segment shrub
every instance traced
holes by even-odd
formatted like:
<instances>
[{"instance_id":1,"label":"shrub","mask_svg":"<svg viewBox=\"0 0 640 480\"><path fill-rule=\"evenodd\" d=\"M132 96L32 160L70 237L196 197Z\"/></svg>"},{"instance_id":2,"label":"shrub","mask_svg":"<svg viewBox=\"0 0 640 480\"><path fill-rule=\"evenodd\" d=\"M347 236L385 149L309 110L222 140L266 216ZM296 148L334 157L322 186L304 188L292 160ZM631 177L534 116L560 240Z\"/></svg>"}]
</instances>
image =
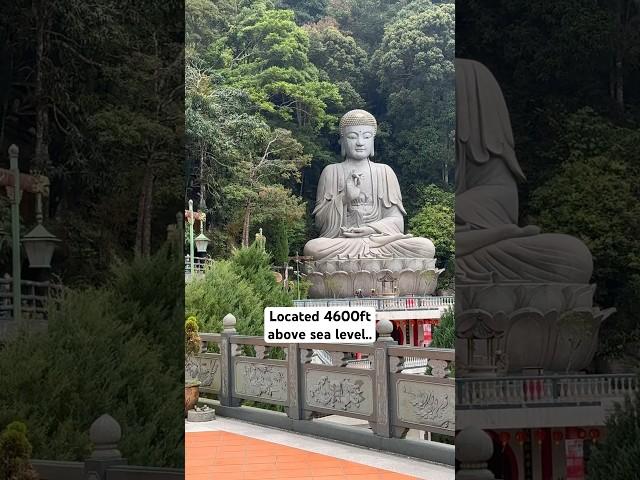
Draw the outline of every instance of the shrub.
<instances>
[{"instance_id":1,"label":"shrub","mask_svg":"<svg viewBox=\"0 0 640 480\"><path fill-rule=\"evenodd\" d=\"M181 293L169 275L181 269L170 263L181 264L175 257L169 262L166 251L151 258L137 260L131 265L120 265L108 285L103 288L69 292L60 310L50 316L48 332L23 334L0 350L0 428L17 418L22 419L29 429L34 458L73 461L83 460L92 451L87 432L94 420L106 412L113 416L122 426L123 438L118 447L131 464L177 467L183 464L183 393L184 357L179 333L184 319L180 301Z\"/></svg>"},{"instance_id":2,"label":"shrub","mask_svg":"<svg viewBox=\"0 0 640 480\"><path fill-rule=\"evenodd\" d=\"M7 426L0 434L0 478L4 479L19 480L36 480L38 477L30 464L30 460L32 449L31 445L27 437L27 429L25 423L14 421Z\"/></svg>"},{"instance_id":3,"label":"shrub","mask_svg":"<svg viewBox=\"0 0 640 480\"><path fill-rule=\"evenodd\" d=\"M441 316L439 325L435 327L430 346L434 348L448 348L450 349L455 348L455 316L452 308L450 308Z\"/></svg>"},{"instance_id":4,"label":"shrub","mask_svg":"<svg viewBox=\"0 0 640 480\"><path fill-rule=\"evenodd\" d=\"M630 478L636 478L640 461L640 392L636 391L633 398L626 398L624 405L617 405L615 411L607 420L607 437L594 447L587 466L589 480L604 480Z\"/></svg>"},{"instance_id":5,"label":"shrub","mask_svg":"<svg viewBox=\"0 0 640 480\"><path fill-rule=\"evenodd\" d=\"M292 297L275 280L270 267L270 259L268 253L252 246L235 251L231 259L215 261L202 278L193 281L187 285L185 294L186 314L196 316L200 321L204 332L217 332L222 330L222 317L231 312L237 319L236 329L243 335L262 335L264 308L270 306L292 306Z\"/></svg>"},{"instance_id":6,"label":"shrub","mask_svg":"<svg viewBox=\"0 0 640 480\"><path fill-rule=\"evenodd\" d=\"M198 354L200 350L201 343L199 335L199 329L196 317L190 316L185 323L185 352L186 356Z\"/></svg>"}]
</instances>

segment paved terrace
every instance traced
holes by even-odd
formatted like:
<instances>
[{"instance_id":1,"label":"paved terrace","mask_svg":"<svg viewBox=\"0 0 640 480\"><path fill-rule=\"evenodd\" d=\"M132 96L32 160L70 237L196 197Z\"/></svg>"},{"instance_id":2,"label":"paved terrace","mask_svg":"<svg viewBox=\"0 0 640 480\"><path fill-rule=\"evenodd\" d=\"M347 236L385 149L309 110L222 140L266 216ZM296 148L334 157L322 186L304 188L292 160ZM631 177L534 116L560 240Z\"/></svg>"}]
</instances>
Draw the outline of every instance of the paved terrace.
<instances>
[{"instance_id":1,"label":"paved terrace","mask_svg":"<svg viewBox=\"0 0 640 480\"><path fill-rule=\"evenodd\" d=\"M185 422L186 439L185 480L211 480L218 479L231 480L280 479L313 480L413 480L417 479L440 480L451 480L455 478L454 468L430 463L415 459L272 428L252 424L234 419L219 417L215 421L198 423Z\"/></svg>"}]
</instances>

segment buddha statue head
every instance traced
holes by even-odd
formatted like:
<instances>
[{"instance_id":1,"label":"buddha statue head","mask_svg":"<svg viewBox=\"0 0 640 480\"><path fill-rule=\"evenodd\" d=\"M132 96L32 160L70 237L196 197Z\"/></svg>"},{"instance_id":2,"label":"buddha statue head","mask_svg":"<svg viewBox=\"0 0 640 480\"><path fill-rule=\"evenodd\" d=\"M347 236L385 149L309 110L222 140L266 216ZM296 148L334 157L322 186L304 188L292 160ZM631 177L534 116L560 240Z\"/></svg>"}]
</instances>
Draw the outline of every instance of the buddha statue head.
<instances>
[{"instance_id":1,"label":"buddha statue head","mask_svg":"<svg viewBox=\"0 0 640 480\"><path fill-rule=\"evenodd\" d=\"M340 134L341 156L343 159L348 158L354 160L365 160L374 156L374 140L377 130L377 123L375 117L368 112L358 109L347 112L341 119L339 125Z\"/></svg>"}]
</instances>

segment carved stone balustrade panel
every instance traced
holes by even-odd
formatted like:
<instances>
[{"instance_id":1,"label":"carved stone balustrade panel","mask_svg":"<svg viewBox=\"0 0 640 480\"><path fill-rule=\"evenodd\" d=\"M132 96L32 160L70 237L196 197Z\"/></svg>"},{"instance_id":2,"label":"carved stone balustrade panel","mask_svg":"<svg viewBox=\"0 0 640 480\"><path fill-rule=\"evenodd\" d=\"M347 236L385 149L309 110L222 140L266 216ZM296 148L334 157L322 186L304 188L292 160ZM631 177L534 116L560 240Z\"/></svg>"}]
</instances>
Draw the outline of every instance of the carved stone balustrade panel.
<instances>
[{"instance_id":1,"label":"carved stone balustrade panel","mask_svg":"<svg viewBox=\"0 0 640 480\"><path fill-rule=\"evenodd\" d=\"M446 384L427 383L422 381L417 381L399 378L395 385L395 403L397 420L400 425L419 429L430 430L439 429L451 432L455 431L455 394L452 385Z\"/></svg>"},{"instance_id":2,"label":"carved stone balustrade panel","mask_svg":"<svg viewBox=\"0 0 640 480\"><path fill-rule=\"evenodd\" d=\"M374 411L374 391L372 377L367 374L341 373L309 368L305 373L305 408L309 410L321 410L339 412L343 414L362 416L372 416Z\"/></svg>"},{"instance_id":3,"label":"carved stone balustrade panel","mask_svg":"<svg viewBox=\"0 0 640 480\"><path fill-rule=\"evenodd\" d=\"M193 360L187 363L187 376L201 381L200 390L204 392L215 393L219 393L221 386L221 369L220 354L205 354L194 356Z\"/></svg>"},{"instance_id":4,"label":"carved stone balustrade panel","mask_svg":"<svg viewBox=\"0 0 640 480\"><path fill-rule=\"evenodd\" d=\"M234 396L241 398L252 399L282 405L286 405L288 400L288 379L287 364L280 365L273 363L265 363L265 360L259 361L246 357L241 357L236 360L234 366Z\"/></svg>"}]
</instances>

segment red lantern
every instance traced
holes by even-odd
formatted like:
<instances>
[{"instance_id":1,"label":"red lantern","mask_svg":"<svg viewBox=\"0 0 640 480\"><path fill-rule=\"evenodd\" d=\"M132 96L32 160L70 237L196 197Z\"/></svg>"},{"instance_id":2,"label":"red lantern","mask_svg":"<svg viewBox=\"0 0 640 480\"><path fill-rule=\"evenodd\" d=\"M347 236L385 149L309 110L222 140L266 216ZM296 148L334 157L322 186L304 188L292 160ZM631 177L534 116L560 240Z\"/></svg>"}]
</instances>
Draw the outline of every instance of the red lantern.
<instances>
[{"instance_id":1,"label":"red lantern","mask_svg":"<svg viewBox=\"0 0 640 480\"><path fill-rule=\"evenodd\" d=\"M559 445L560 443L563 439L563 432L561 431L554 431L553 434L553 439L556 445Z\"/></svg>"},{"instance_id":2,"label":"red lantern","mask_svg":"<svg viewBox=\"0 0 640 480\"><path fill-rule=\"evenodd\" d=\"M511 434L508 432L501 432L499 436L501 444L503 445L503 447L507 445L509 442L511 438Z\"/></svg>"},{"instance_id":3,"label":"red lantern","mask_svg":"<svg viewBox=\"0 0 640 480\"><path fill-rule=\"evenodd\" d=\"M541 429L538 429L535 434L538 445L541 445L543 442L545 438L545 431Z\"/></svg>"},{"instance_id":4,"label":"red lantern","mask_svg":"<svg viewBox=\"0 0 640 480\"><path fill-rule=\"evenodd\" d=\"M526 441L527 437L527 436L526 432L522 431L520 431L516 433L515 437L519 444L521 445Z\"/></svg>"},{"instance_id":5,"label":"red lantern","mask_svg":"<svg viewBox=\"0 0 640 480\"><path fill-rule=\"evenodd\" d=\"M586 437L586 433L584 429L580 428L579 430L578 428L578 438L581 439L585 439Z\"/></svg>"},{"instance_id":6,"label":"red lantern","mask_svg":"<svg viewBox=\"0 0 640 480\"><path fill-rule=\"evenodd\" d=\"M589 436L594 443L600 438L601 434L601 432L597 429L590 429L589 434Z\"/></svg>"}]
</instances>

